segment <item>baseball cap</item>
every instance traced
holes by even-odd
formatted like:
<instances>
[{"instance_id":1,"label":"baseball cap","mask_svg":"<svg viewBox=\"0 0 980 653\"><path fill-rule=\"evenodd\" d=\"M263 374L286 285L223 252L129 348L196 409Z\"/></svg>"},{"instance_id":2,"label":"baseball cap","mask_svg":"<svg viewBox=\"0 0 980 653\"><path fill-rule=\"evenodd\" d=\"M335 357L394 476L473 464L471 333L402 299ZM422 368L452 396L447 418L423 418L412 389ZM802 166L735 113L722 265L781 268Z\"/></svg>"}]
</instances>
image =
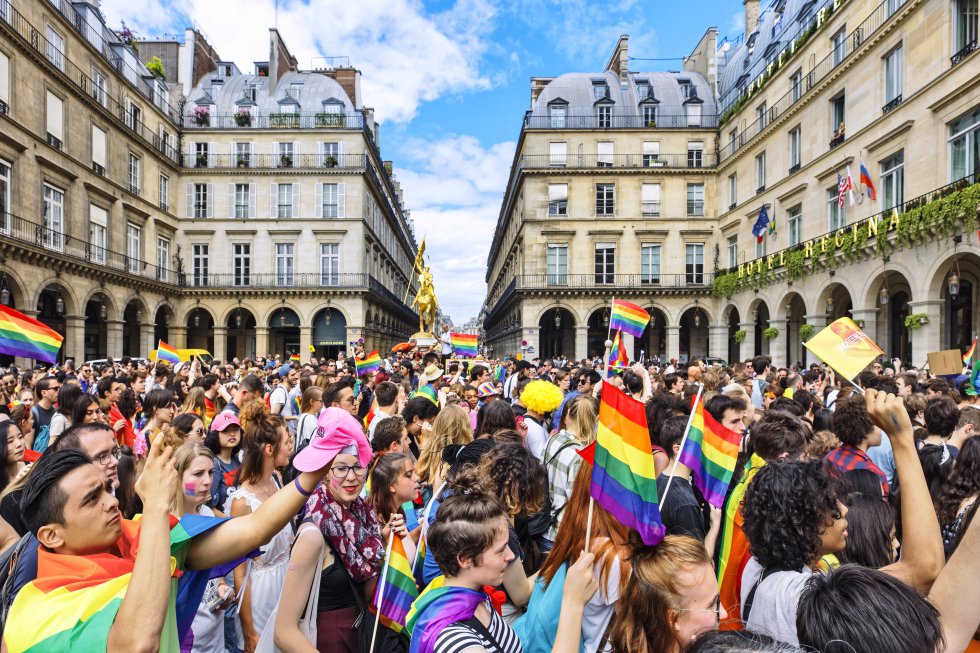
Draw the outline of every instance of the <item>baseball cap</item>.
<instances>
[{"instance_id":1,"label":"baseball cap","mask_svg":"<svg viewBox=\"0 0 980 653\"><path fill-rule=\"evenodd\" d=\"M211 423L211 430L219 432L223 431L230 425L235 425L240 427L240 423L238 418L235 414L226 411L218 414Z\"/></svg>"},{"instance_id":2,"label":"baseball cap","mask_svg":"<svg viewBox=\"0 0 980 653\"><path fill-rule=\"evenodd\" d=\"M483 398L499 394L494 386L492 382L485 382L480 384L478 388L478 397Z\"/></svg>"},{"instance_id":3,"label":"baseball cap","mask_svg":"<svg viewBox=\"0 0 980 653\"><path fill-rule=\"evenodd\" d=\"M358 452L357 456L361 465L367 467L373 456L372 448L365 438L361 424L345 410L335 407L324 409L319 418L317 431L307 446L298 453L293 460L293 467L300 472L312 472L323 468L348 446L354 445Z\"/></svg>"},{"instance_id":4,"label":"baseball cap","mask_svg":"<svg viewBox=\"0 0 980 653\"><path fill-rule=\"evenodd\" d=\"M290 364L285 364L278 368L277 374L279 378L283 378L287 376L291 369L292 369Z\"/></svg>"}]
</instances>

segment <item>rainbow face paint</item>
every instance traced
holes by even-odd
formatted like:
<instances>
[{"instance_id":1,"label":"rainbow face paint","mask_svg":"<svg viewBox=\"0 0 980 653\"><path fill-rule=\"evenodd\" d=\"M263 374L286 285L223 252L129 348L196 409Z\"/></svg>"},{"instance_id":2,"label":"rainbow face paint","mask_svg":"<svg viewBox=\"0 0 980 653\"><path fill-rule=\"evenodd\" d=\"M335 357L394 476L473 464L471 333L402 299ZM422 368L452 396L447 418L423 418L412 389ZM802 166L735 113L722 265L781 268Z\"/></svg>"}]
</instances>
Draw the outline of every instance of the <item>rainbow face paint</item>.
<instances>
[{"instance_id":1,"label":"rainbow face paint","mask_svg":"<svg viewBox=\"0 0 980 653\"><path fill-rule=\"evenodd\" d=\"M196 483L184 483L184 491L187 496L196 496L197 492L197 487L198 487Z\"/></svg>"}]
</instances>

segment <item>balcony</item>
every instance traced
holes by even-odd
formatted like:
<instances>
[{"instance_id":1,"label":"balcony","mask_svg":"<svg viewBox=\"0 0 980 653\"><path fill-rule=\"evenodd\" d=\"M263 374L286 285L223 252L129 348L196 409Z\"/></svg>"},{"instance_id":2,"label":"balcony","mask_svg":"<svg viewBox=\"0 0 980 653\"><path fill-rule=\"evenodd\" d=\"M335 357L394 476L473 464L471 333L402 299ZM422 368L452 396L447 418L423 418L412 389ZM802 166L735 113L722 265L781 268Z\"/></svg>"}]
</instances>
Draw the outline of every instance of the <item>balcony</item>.
<instances>
[{"instance_id":1,"label":"balcony","mask_svg":"<svg viewBox=\"0 0 980 653\"><path fill-rule=\"evenodd\" d=\"M951 67L954 67L963 61L968 56L978 49L978 39L974 39L969 42L960 50L950 58L951 63Z\"/></svg>"},{"instance_id":2,"label":"balcony","mask_svg":"<svg viewBox=\"0 0 980 653\"><path fill-rule=\"evenodd\" d=\"M883 115L888 113L899 106L902 102L904 97L900 94L883 106L882 109Z\"/></svg>"},{"instance_id":3,"label":"balcony","mask_svg":"<svg viewBox=\"0 0 980 653\"><path fill-rule=\"evenodd\" d=\"M829 149L833 149L839 146L844 143L845 139L845 134L835 134L832 138L829 143Z\"/></svg>"},{"instance_id":4,"label":"balcony","mask_svg":"<svg viewBox=\"0 0 980 653\"><path fill-rule=\"evenodd\" d=\"M47 142L50 146L59 151L63 149L63 144L61 140L55 136L47 132Z\"/></svg>"},{"instance_id":5,"label":"balcony","mask_svg":"<svg viewBox=\"0 0 980 653\"><path fill-rule=\"evenodd\" d=\"M8 115L9 113L9 107L6 101L0 100L0 115Z\"/></svg>"},{"instance_id":6,"label":"balcony","mask_svg":"<svg viewBox=\"0 0 980 653\"><path fill-rule=\"evenodd\" d=\"M698 116L685 114L659 115L654 123L650 123L637 113L605 115L601 116L593 113L549 116L534 116L530 111L525 114L523 129L561 130L626 129L654 130L661 129L713 129L718 127L717 115L707 114Z\"/></svg>"},{"instance_id":7,"label":"balcony","mask_svg":"<svg viewBox=\"0 0 980 653\"><path fill-rule=\"evenodd\" d=\"M205 275L189 275L184 281L184 286L194 288L230 289L236 288L265 289L288 288L296 289L313 288L367 288L369 275L365 273L346 273L323 275L319 272L302 273L298 272L286 273L282 272L252 273L209 273Z\"/></svg>"},{"instance_id":8,"label":"balcony","mask_svg":"<svg viewBox=\"0 0 980 653\"><path fill-rule=\"evenodd\" d=\"M205 112L196 114L192 111L182 117L182 127L190 129L210 129L233 130L258 129L315 129L328 130L363 129L365 125L364 115L360 112L344 113L286 113L276 112L266 113L252 112L247 114L248 118L243 118L243 113L213 113Z\"/></svg>"},{"instance_id":9,"label":"balcony","mask_svg":"<svg viewBox=\"0 0 980 653\"><path fill-rule=\"evenodd\" d=\"M645 217L655 217L660 215L660 201L642 201L642 215Z\"/></svg>"},{"instance_id":10,"label":"balcony","mask_svg":"<svg viewBox=\"0 0 980 653\"><path fill-rule=\"evenodd\" d=\"M716 164L716 155L707 152L696 162L701 165L690 165L688 154L661 154L654 158L650 155L636 154L588 155L568 155L560 157L549 154L532 154L522 155L520 164L523 168L531 170L556 169L589 171L601 169L621 169L637 171L647 170L651 168L680 169L702 169L713 168Z\"/></svg>"},{"instance_id":11,"label":"balcony","mask_svg":"<svg viewBox=\"0 0 980 653\"><path fill-rule=\"evenodd\" d=\"M279 169L284 167L308 170L312 169L346 171L363 171L366 164L366 154L327 155L323 154L307 154L282 156L277 154L196 154L188 153L184 155L185 168L227 169ZM286 166L284 159L289 159Z\"/></svg>"},{"instance_id":12,"label":"balcony","mask_svg":"<svg viewBox=\"0 0 980 653\"><path fill-rule=\"evenodd\" d=\"M647 273L613 274L546 274L516 275L515 290L576 289L600 289L604 292L621 289L693 290L700 291L710 289L713 279L713 274L701 272L689 274L658 275Z\"/></svg>"}]
</instances>

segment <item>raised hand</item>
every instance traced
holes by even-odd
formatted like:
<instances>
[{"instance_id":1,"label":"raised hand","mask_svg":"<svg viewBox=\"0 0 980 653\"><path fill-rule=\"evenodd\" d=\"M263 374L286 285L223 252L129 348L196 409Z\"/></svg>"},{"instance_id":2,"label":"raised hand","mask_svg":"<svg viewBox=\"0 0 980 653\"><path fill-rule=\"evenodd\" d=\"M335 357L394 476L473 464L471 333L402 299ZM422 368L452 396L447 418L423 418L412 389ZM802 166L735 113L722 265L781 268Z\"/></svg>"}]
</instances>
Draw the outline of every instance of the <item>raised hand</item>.
<instances>
[{"instance_id":1,"label":"raised hand","mask_svg":"<svg viewBox=\"0 0 980 653\"><path fill-rule=\"evenodd\" d=\"M912 430L911 422L902 399L894 395L872 389L867 389L864 395L868 412L873 422L891 437L897 436L906 432L911 436Z\"/></svg>"},{"instance_id":2,"label":"raised hand","mask_svg":"<svg viewBox=\"0 0 980 653\"><path fill-rule=\"evenodd\" d=\"M136 490L142 501L148 513L151 508L168 511L172 499L176 496L178 481L172 447L163 445L163 435L162 431L154 439L149 451L143 472L136 483Z\"/></svg>"}]
</instances>

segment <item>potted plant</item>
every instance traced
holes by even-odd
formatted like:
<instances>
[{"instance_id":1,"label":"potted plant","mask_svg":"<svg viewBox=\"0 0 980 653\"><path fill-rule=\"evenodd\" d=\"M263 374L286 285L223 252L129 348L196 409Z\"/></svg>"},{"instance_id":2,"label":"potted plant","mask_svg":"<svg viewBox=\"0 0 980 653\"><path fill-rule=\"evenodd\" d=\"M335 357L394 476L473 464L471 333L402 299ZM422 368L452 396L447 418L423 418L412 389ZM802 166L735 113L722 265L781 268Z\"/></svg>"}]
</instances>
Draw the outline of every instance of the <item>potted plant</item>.
<instances>
[{"instance_id":1,"label":"potted plant","mask_svg":"<svg viewBox=\"0 0 980 653\"><path fill-rule=\"evenodd\" d=\"M243 154L238 154L236 162L238 168L245 168L249 167L248 157Z\"/></svg>"},{"instance_id":2,"label":"potted plant","mask_svg":"<svg viewBox=\"0 0 980 653\"><path fill-rule=\"evenodd\" d=\"M650 120L646 122L646 127L651 128L656 128L656 121L654 120Z\"/></svg>"},{"instance_id":3,"label":"potted plant","mask_svg":"<svg viewBox=\"0 0 980 653\"><path fill-rule=\"evenodd\" d=\"M146 63L146 67L151 73L155 77L162 80L166 79L165 70L162 61L159 56L153 56L150 61Z\"/></svg>"},{"instance_id":4,"label":"potted plant","mask_svg":"<svg viewBox=\"0 0 980 653\"><path fill-rule=\"evenodd\" d=\"M769 327L763 330L763 334L766 339L769 340L775 339L779 334L778 328L774 327Z\"/></svg>"},{"instance_id":5,"label":"potted plant","mask_svg":"<svg viewBox=\"0 0 980 653\"><path fill-rule=\"evenodd\" d=\"M923 313L915 313L906 317L904 321L905 327L910 330L915 330L928 323L929 321L927 314Z\"/></svg>"},{"instance_id":6,"label":"potted plant","mask_svg":"<svg viewBox=\"0 0 980 653\"><path fill-rule=\"evenodd\" d=\"M208 126L210 122L210 112L208 108L202 106L194 109L193 118L196 125L202 127Z\"/></svg>"},{"instance_id":7,"label":"potted plant","mask_svg":"<svg viewBox=\"0 0 980 653\"><path fill-rule=\"evenodd\" d=\"M247 127L251 126L252 121L252 117L250 112L244 110L240 110L234 114L234 118L235 122L238 127Z\"/></svg>"},{"instance_id":8,"label":"potted plant","mask_svg":"<svg viewBox=\"0 0 980 653\"><path fill-rule=\"evenodd\" d=\"M739 344L745 341L748 332L744 329L740 329L734 332L734 341Z\"/></svg>"},{"instance_id":9,"label":"potted plant","mask_svg":"<svg viewBox=\"0 0 980 653\"><path fill-rule=\"evenodd\" d=\"M291 155L285 154L280 155L280 167L287 168L292 167L293 160Z\"/></svg>"},{"instance_id":10,"label":"potted plant","mask_svg":"<svg viewBox=\"0 0 980 653\"><path fill-rule=\"evenodd\" d=\"M343 114L334 112L323 112L315 114L315 119L316 127L339 127L344 125L344 118Z\"/></svg>"},{"instance_id":11,"label":"potted plant","mask_svg":"<svg viewBox=\"0 0 980 653\"><path fill-rule=\"evenodd\" d=\"M801 341L805 341L810 339L813 335L815 331L814 325L808 324L802 324L799 330L799 334Z\"/></svg>"},{"instance_id":12,"label":"potted plant","mask_svg":"<svg viewBox=\"0 0 980 653\"><path fill-rule=\"evenodd\" d=\"M337 158L333 155L327 155L324 161L325 167L332 168L336 167L338 164Z\"/></svg>"},{"instance_id":13,"label":"potted plant","mask_svg":"<svg viewBox=\"0 0 980 653\"><path fill-rule=\"evenodd\" d=\"M861 319L857 319L853 320L858 327L862 329L864 328L865 324L865 320Z\"/></svg>"},{"instance_id":14,"label":"potted plant","mask_svg":"<svg viewBox=\"0 0 980 653\"><path fill-rule=\"evenodd\" d=\"M206 154L202 153L198 153L196 156L196 167L207 167L208 162L208 158Z\"/></svg>"}]
</instances>

